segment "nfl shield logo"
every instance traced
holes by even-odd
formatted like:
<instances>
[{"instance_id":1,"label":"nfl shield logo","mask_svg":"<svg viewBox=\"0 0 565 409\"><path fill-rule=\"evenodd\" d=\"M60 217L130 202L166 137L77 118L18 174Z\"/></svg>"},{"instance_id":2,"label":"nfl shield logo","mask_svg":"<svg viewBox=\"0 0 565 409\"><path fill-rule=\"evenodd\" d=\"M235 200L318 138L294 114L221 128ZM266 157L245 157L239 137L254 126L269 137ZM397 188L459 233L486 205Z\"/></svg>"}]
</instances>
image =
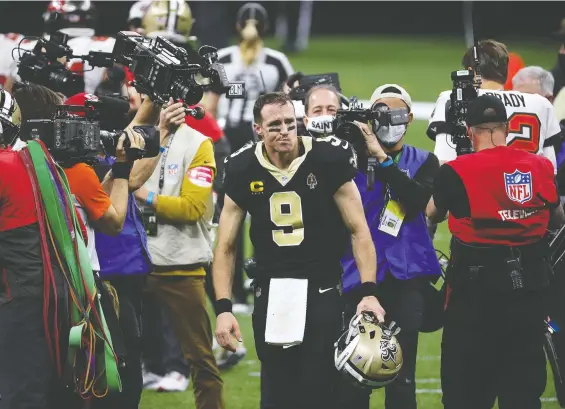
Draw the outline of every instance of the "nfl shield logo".
<instances>
[{"instance_id":1,"label":"nfl shield logo","mask_svg":"<svg viewBox=\"0 0 565 409\"><path fill-rule=\"evenodd\" d=\"M168 172L169 176L173 176L177 174L179 169L179 165L177 164L169 164L168 167Z\"/></svg>"},{"instance_id":2,"label":"nfl shield logo","mask_svg":"<svg viewBox=\"0 0 565 409\"><path fill-rule=\"evenodd\" d=\"M528 201L532 198L532 181L531 172L524 173L517 170L510 174L504 173L505 184L506 192L508 196L511 200L522 204Z\"/></svg>"}]
</instances>

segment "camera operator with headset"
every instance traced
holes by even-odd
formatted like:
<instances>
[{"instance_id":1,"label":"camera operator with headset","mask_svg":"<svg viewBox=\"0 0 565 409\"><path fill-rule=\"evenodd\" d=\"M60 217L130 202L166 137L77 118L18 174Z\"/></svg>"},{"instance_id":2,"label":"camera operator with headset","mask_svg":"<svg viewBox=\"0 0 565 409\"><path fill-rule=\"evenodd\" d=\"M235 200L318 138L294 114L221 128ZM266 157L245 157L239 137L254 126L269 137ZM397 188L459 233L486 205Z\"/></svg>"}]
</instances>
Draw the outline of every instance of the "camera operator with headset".
<instances>
[{"instance_id":1,"label":"camera operator with headset","mask_svg":"<svg viewBox=\"0 0 565 409\"><path fill-rule=\"evenodd\" d=\"M354 145L357 155L358 170L354 181L359 189L377 253L377 293L390 320L396 322L400 329L397 338L402 349L403 359L402 367L395 380L386 386L385 408L416 409L416 362L419 332L422 327L425 303L424 294L425 286L430 286L430 279L440 277L441 270L431 239L427 233L424 213L432 192L433 184L439 165L435 155L406 144L404 140L407 129L413 119L411 98L404 88L395 84L386 84L376 88L371 97L371 118L367 123L355 122L361 132L356 132L357 138L348 138ZM361 286L359 272L350 247L342 260L344 270L342 282L346 305L345 312L345 322L355 314L355 307ZM343 393L342 405L356 409L369 408L370 391L363 391L356 388L346 388ZM311 112L310 101L306 101L307 112L306 125L310 123L315 112ZM402 123L394 125L386 117L403 116ZM310 98L316 95L314 87L309 94ZM341 133L338 125L336 135L340 137Z\"/></svg>"},{"instance_id":2,"label":"camera operator with headset","mask_svg":"<svg viewBox=\"0 0 565 409\"><path fill-rule=\"evenodd\" d=\"M449 211L449 227L452 235L450 263L447 272L447 281L450 287L443 331L441 373L444 408L461 408L493 407L496 397L500 408L541 408L540 398L546 385L546 367L544 351L544 320L546 316L544 301L550 274L548 241L546 237L548 226L563 224L563 218L554 178L554 169L549 159L521 150L508 147L510 125L504 103L494 95L482 95L468 102L466 117L467 131L474 153L460 156L441 167L434 185L433 197L426 212L432 222L442 222Z\"/></svg>"}]
</instances>

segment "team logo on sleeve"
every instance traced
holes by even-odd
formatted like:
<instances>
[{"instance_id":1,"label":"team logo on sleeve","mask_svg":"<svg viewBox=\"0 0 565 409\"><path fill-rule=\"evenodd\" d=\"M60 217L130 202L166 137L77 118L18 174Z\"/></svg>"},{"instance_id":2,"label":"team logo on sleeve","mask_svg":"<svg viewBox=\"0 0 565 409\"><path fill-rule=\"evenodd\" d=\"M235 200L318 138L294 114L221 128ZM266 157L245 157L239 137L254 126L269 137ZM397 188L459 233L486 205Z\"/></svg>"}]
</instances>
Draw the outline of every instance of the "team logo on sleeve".
<instances>
[{"instance_id":1,"label":"team logo on sleeve","mask_svg":"<svg viewBox=\"0 0 565 409\"><path fill-rule=\"evenodd\" d=\"M526 173L516 170L512 173L504 173L504 177L506 192L508 196L511 200L516 202L522 204L532 199L532 179L531 172Z\"/></svg>"},{"instance_id":2,"label":"team logo on sleeve","mask_svg":"<svg viewBox=\"0 0 565 409\"><path fill-rule=\"evenodd\" d=\"M201 187L208 187L212 186L213 178L213 171L211 168L203 166L200 166L193 168L188 171L188 179L194 184Z\"/></svg>"}]
</instances>

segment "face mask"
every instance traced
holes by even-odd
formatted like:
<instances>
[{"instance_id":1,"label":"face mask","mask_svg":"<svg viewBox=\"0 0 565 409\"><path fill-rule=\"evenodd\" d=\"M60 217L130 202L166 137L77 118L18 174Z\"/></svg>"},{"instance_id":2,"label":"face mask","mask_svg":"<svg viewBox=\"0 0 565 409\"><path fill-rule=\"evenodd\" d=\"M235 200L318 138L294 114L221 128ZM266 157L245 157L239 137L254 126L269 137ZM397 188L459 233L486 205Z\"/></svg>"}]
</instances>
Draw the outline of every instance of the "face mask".
<instances>
[{"instance_id":1,"label":"face mask","mask_svg":"<svg viewBox=\"0 0 565 409\"><path fill-rule=\"evenodd\" d=\"M391 147L395 145L404 135L406 131L406 125L394 125L392 126L383 126L378 129L376 135L380 142L387 147Z\"/></svg>"},{"instance_id":2,"label":"face mask","mask_svg":"<svg viewBox=\"0 0 565 409\"><path fill-rule=\"evenodd\" d=\"M333 132L333 125L334 117L330 115L321 115L323 116L312 117L308 117L308 123L306 129L312 134L316 136L331 135Z\"/></svg>"}]
</instances>

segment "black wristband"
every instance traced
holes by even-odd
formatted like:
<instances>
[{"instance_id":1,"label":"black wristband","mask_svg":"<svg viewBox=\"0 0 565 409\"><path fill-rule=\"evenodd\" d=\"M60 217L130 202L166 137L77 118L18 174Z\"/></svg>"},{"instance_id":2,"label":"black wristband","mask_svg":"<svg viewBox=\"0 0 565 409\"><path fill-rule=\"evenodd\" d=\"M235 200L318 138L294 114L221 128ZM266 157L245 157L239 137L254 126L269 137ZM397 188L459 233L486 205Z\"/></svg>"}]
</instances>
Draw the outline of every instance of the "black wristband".
<instances>
[{"instance_id":1,"label":"black wristband","mask_svg":"<svg viewBox=\"0 0 565 409\"><path fill-rule=\"evenodd\" d=\"M120 162L115 162L112 166L112 178L115 179L129 179L132 167L132 163Z\"/></svg>"},{"instance_id":2,"label":"black wristband","mask_svg":"<svg viewBox=\"0 0 565 409\"><path fill-rule=\"evenodd\" d=\"M232 313L232 302L230 299L224 298L216 301L214 305L216 316L218 316L223 313L228 312Z\"/></svg>"},{"instance_id":3,"label":"black wristband","mask_svg":"<svg viewBox=\"0 0 565 409\"><path fill-rule=\"evenodd\" d=\"M365 297L372 296L377 297L377 291L378 285L374 282L365 282L363 283L362 283L359 289L359 298L361 299Z\"/></svg>"}]
</instances>

